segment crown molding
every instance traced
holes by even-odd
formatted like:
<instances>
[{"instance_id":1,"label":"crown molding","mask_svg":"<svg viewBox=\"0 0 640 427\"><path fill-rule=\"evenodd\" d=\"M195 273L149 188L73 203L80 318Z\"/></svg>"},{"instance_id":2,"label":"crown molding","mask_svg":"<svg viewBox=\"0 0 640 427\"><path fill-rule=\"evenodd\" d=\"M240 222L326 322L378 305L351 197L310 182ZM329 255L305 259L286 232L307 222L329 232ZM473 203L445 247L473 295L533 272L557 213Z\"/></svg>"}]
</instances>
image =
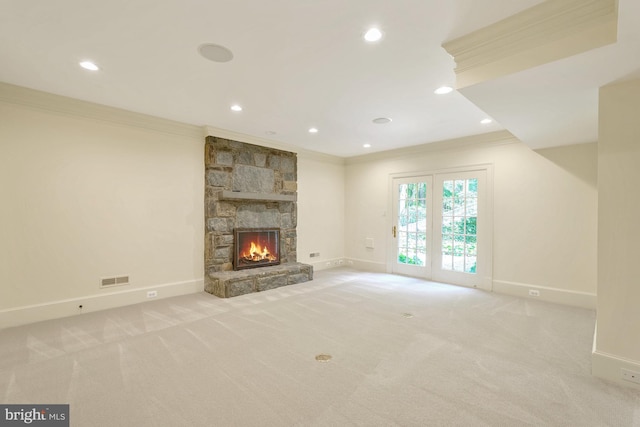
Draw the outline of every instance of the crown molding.
<instances>
[{"instance_id":1,"label":"crown molding","mask_svg":"<svg viewBox=\"0 0 640 427\"><path fill-rule=\"evenodd\" d=\"M201 131L200 127L170 120L107 106L90 102L0 82L0 101L69 116L81 117L104 122L147 129L164 133L195 138L201 138Z\"/></svg>"},{"instance_id":2,"label":"crown molding","mask_svg":"<svg viewBox=\"0 0 640 427\"><path fill-rule=\"evenodd\" d=\"M478 149L521 142L507 130L493 132L448 140L447 140L396 149L347 158L346 165L384 160L399 159L414 157L427 153L453 151L457 151L469 149Z\"/></svg>"},{"instance_id":3,"label":"crown molding","mask_svg":"<svg viewBox=\"0 0 640 427\"><path fill-rule=\"evenodd\" d=\"M505 75L580 53L615 42L617 37L618 0L549 0L472 33L444 43L443 47L454 59L456 63L457 86L460 88Z\"/></svg>"},{"instance_id":4,"label":"crown molding","mask_svg":"<svg viewBox=\"0 0 640 427\"><path fill-rule=\"evenodd\" d=\"M295 153L301 158L337 164L344 164L344 158L301 148L296 146L268 139L254 136L246 134L212 126L202 126L203 137L211 136L241 142L252 144Z\"/></svg>"}]
</instances>

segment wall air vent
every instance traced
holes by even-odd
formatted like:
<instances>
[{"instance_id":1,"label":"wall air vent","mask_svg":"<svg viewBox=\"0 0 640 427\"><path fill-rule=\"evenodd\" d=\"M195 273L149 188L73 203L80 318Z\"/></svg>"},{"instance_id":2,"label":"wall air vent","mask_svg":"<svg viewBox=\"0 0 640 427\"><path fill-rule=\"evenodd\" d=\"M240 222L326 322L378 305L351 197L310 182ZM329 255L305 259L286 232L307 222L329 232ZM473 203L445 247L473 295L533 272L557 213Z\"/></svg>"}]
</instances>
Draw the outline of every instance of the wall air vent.
<instances>
[{"instance_id":1,"label":"wall air vent","mask_svg":"<svg viewBox=\"0 0 640 427\"><path fill-rule=\"evenodd\" d=\"M129 277L127 276L120 276L122 277L117 277L115 278L116 284L124 285L129 283Z\"/></svg>"},{"instance_id":2,"label":"wall air vent","mask_svg":"<svg viewBox=\"0 0 640 427\"><path fill-rule=\"evenodd\" d=\"M117 286L128 285L129 283L129 277L130 276L127 275L123 276L111 277L105 278L101 278L100 282L100 286L101 288Z\"/></svg>"}]
</instances>

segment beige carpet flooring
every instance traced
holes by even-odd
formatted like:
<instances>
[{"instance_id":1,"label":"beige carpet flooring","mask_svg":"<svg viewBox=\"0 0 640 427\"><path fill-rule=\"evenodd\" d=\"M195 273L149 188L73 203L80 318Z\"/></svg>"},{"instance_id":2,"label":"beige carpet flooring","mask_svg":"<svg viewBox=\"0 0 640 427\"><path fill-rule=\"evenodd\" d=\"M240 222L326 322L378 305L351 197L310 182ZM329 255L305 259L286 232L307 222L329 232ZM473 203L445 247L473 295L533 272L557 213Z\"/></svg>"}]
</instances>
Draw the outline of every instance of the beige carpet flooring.
<instances>
[{"instance_id":1,"label":"beige carpet flooring","mask_svg":"<svg viewBox=\"0 0 640 427\"><path fill-rule=\"evenodd\" d=\"M595 312L397 276L340 269L317 272L315 281L225 300L203 293L161 300L0 331L0 403L69 403L71 426L616 426L640 426L640 392L595 379L590 374L590 358L595 318ZM328 361L315 360L321 354L332 356Z\"/></svg>"}]
</instances>

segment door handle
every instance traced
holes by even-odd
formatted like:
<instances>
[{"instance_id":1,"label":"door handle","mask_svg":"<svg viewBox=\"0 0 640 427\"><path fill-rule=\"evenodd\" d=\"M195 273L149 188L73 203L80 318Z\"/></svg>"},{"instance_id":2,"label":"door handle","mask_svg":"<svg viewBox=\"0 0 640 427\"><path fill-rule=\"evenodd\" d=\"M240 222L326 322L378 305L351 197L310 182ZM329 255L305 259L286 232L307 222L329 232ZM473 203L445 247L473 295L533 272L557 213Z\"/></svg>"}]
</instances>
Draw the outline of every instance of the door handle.
<instances>
[{"instance_id":1,"label":"door handle","mask_svg":"<svg viewBox=\"0 0 640 427\"><path fill-rule=\"evenodd\" d=\"M396 238L396 226L393 226L392 231L393 237Z\"/></svg>"}]
</instances>

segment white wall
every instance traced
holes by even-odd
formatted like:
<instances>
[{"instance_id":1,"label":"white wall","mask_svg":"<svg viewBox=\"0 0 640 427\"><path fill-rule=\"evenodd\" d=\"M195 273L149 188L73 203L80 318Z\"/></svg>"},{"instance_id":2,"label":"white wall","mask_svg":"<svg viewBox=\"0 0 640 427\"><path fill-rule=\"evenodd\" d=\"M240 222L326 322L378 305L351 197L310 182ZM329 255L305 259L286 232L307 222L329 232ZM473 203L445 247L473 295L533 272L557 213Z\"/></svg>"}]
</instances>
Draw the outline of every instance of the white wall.
<instances>
[{"instance_id":1,"label":"white wall","mask_svg":"<svg viewBox=\"0 0 640 427\"><path fill-rule=\"evenodd\" d=\"M202 290L203 262L203 143L202 129L41 93L0 85L0 186L3 203L0 212L0 327L79 313L78 305L83 304L83 312L144 301L147 290L158 289L160 297ZM494 290L522 295L530 287L542 289L542 298L587 306L594 300L596 287L596 148L591 144L535 152L501 133L344 160L314 153L298 152L298 260L322 269L332 267L347 257L359 267L386 272L387 244L390 233L389 174L417 171L426 172L487 162L494 165ZM123 288L99 289L99 278L129 274L132 284ZM375 249L365 248L365 238L374 238ZM319 251L318 259L308 256Z\"/></svg>"},{"instance_id":2,"label":"white wall","mask_svg":"<svg viewBox=\"0 0 640 427\"><path fill-rule=\"evenodd\" d=\"M599 120L599 153L598 162L599 212L597 332L593 358L593 374L640 389L640 385L621 380L621 369L630 369L640 376L640 344L638 329L640 325L638 263L640 256L640 228L637 223L640 210L640 194L637 189L640 178L640 123L637 118L640 107L640 79L603 87L600 91Z\"/></svg>"},{"instance_id":3,"label":"white wall","mask_svg":"<svg viewBox=\"0 0 640 427\"><path fill-rule=\"evenodd\" d=\"M203 290L204 226L204 137L212 128L201 128L0 83L0 192L2 199L0 216L0 328L146 301L148 290L157 290L159 298ZM344 257L344 164L343 159L304 151L298 154L298 261L313 264L317 270L336 266ZM132 279L129 286L99 288L100 278L127 275ZM265 145L269 143L237 135L228 135L233 139ZM311 252L320 252L320 257L308 257Z\"/></svg>"},{"instance_id":4,"label":"white wall","mask_svg":"<svg viewBox=\"0 0 640 427\"><path fill-rule=\"evenodd\" d=\"M410 172L427 172L479 164L492 164L494 173L493 290L527 297L529 288L541 290L541 299L589 307L595 307L596 279L597 194L596 183L597 146L593 144L563 147L535 152L503 132L405 150L348 159L346 170L346 253L356 263L370 269L386 271L387 244L391 236L391 213L389 185L390 174ZM367 237L374 238L375 249L364 248Z\"/></svg>"},{"instance_id":5,"label":"white wall","mask_svg":"<svg viewBox=\"0 0 640 427\"><path fill-rule=\"evenodd\" d=\"M157 289L160 297L201 290L203 275L203 137L187 127L174 126L157 119L142 120L144 126L123 124L126 114L105 108L92 116L89 112L96 105L24 91L25 104L6 101L13 93L0 93L0 193L3 199L0 220L0 327L101 309L146 300L146 289ZM101 277L130 275L130 285L105 289L99 287ZM103 113L106 120L97 120Z\"/></svg>"},{"instance_id":6,"label":"white wall","mask_svg":"<svg viewBox=\"0 0 640 427\"><path fill-rule=\"evenodd\" d=\"M345 191L344 163L342 159L306 153L299 153L298 158L298 189L297 260L301 262L314 265L315 271L334 267L343 260L345 253L344 237L345 233ZM310 253L320 253L319 257L310 257Z\"/></svg>"}]
</instances>

